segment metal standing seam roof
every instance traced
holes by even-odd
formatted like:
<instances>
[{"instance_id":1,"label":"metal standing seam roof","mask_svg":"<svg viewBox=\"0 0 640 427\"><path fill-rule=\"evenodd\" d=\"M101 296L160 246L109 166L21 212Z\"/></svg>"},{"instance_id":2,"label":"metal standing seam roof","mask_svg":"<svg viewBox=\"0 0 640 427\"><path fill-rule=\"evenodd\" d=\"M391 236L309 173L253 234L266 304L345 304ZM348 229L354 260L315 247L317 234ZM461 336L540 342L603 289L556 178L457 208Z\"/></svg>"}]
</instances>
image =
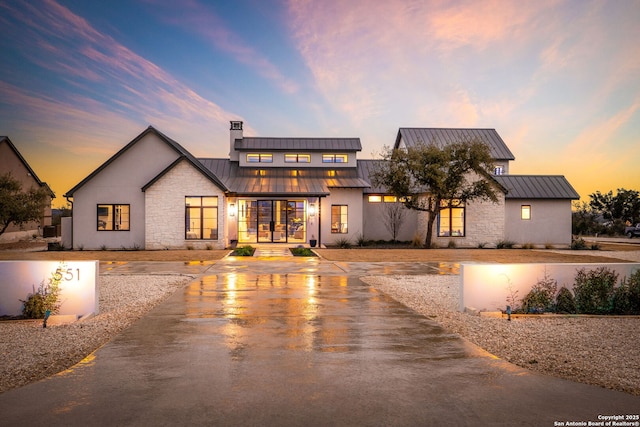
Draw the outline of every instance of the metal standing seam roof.
<instances>
[{"instance_id":1,"label":"metal standing seam roof","mask_svg":"<svg viewBox=\"0 0 640 427\"><path fill-rule=\"evenodd\" d=\"M404 141L407 147L413 146L419 143L431 143L441 147L449 143L472 140L479 140L489 145L490 151L493 158L497 160L515 160L515 157L495 129L451 128L400 128L398 132L394 148L398 148L400 140Z\"/></svg>"},{"instance_id":2,"label":"metal standing seam roof","mask_svg":"<svg viewBox=\"0 0 640 427\"><path fill-rule=\"evenodd\" d=\"M239 167L238 162L233 162L228 159L201 158L199 160L203 166L220 179L232 193L256 196L263 195L302 195L315 196L326 195L330 194L330 188L366 188L370 186L369 182L358 176L357 168L342 168L337 170L326 168L269 168ZM291 176L294 170L298 171L298 176ZM334 170L334 176L329 176L329 170ZM258 174L261 169L264 175Z\"/></svg>"},{"instance_id":3,"label":"metal standing seam roof","mask_svg":"<svg viewBox=\"0 0 640 427\"><path fill-rule=\"evenodd\" d=\"M569 199L576 200L580 198L579 195L563 175L500 175L492 177L507 189L506 199Z\"/></svg>"},{"instance_id":4,"label":"metal standing seam roof","mask_svg":"<svg viewBox=\"0 0 640 427\"><path fill-rule=\"evenodd\" d=\"M234 146L237 151L259 150L298 151L302 150L307 151L362 151L362 146L359 138L284 138L262 137L243 137L245 138L235 140Z\"/></svg>"}]
</instances>

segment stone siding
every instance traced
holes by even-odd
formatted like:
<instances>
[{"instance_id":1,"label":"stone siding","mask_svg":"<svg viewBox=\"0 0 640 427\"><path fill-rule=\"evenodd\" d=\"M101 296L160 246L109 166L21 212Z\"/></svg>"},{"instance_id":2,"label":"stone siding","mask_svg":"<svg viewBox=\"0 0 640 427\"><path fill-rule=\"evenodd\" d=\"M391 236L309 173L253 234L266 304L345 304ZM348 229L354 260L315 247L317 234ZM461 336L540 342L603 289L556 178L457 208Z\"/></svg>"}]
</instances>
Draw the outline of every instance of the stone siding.
<instances>
[{"instance_id":1,"label":"stone siding","mask_svg":"<svg viewBox=\"0 0 640 427\"><path fill-rule=\"evenodd\" d=\"M224 220L226 203L224 193L212 182L185 160L179 163L149 188L146 190L145 197L146 216L145 231L145 246L146 250L169 249L224 249L227 245L227 239ZM218 196L218 240L185 240L185 196Z\"/></svg>"}]
</instances>

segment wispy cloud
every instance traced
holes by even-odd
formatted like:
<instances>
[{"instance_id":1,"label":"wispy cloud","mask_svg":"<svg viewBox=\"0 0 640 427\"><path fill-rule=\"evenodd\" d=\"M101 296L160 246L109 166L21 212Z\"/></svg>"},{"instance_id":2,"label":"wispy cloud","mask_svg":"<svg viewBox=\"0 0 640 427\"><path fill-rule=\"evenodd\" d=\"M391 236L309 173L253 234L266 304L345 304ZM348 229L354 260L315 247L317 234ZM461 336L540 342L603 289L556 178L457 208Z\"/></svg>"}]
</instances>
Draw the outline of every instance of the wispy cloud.
<instances>
[{"instance_id":1,"label":"wispy cloud","mask_svg":"<svg viewBox=\"0 0 640 427\"><path fill-rule=\"evenodd\" d=\"M2 86L3 93L19 108L45 115L45 120L38 123L58 127L65 122L67 130L73 128L100 135L106 127L113 127L114 123L121 123L120 131L134 123L155 125L176 139L186 138L197 144L214 129L226 132L229 119L237 116L201 96L158 66L127 48L110 36L97 31L88 22L52 0L44 0L40 3L3 4L6 11L4 22L6 31L26 34L17 40L21 53L27 56L32 63L51 71L56 78L66 82L71 91L51 88L47 95L31 93L6 85ZM123 143L122 136L111 139L114 144ZM226 154L226 150L222 148L216 155Z\"/></svg>"},{"instance_id":2,"label":"wispy cloud","mask_svg":"<svg viewBox=\"0 0 640 427\"><path fill-rule=\"evenodd\" d=\"M170 0L146 0L147 3L153 6L155 13L162 21L179 27L184 31L196 34L216 49L228 53L236 61L247 66L257 74L272 82L287 94L292 94L299 90L298 83L284 75L277 66L262 53L243 40L242 36L233 31L220 17L204 4L196 0L186 0L178 2Z\"/></svg>"}]
</instances>

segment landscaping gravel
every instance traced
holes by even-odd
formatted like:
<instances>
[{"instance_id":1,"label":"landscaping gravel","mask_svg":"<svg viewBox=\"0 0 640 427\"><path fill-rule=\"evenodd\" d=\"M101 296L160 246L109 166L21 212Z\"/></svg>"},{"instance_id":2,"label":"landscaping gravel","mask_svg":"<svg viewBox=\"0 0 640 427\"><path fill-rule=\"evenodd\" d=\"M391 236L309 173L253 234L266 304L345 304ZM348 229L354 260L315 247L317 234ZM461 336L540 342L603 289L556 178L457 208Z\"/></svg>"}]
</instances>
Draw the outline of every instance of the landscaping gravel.
<instances>
[{"instance_id":1,"label":"landscaping gravel","mask_svg":"<svg viewBox=\"0 0 640 427\"><path fill-rule=\"evenodd\" d=\"M640 396L640 352L637 347L640 342L640 316L619 317L591 316L544 316L515 318L508 322L505 318L491 318L459 312L459 276L433 276L388 276L366 277L362 280L412 309L496 356L522 367L545 374L634 394Z\"/></svg>"},{"instance_id":2,"label":"landscaping gravel","mask_svg":"<svg viewBox=\"0 0 640 427\"><path fill-rule=\"evenodd\" d=\"M0 392L25 385L65 370L84 359L88 355L145 314L152 308L178 289L186 285L193 278L186 276L169 275L159 276L141 276L131 275L125 276L110 275L100 276L98 288L100 313L92 318L65 325L49 325L46 329L42 327L42 320L24 321L0 321Z\"/></svg>"}]
</instances>

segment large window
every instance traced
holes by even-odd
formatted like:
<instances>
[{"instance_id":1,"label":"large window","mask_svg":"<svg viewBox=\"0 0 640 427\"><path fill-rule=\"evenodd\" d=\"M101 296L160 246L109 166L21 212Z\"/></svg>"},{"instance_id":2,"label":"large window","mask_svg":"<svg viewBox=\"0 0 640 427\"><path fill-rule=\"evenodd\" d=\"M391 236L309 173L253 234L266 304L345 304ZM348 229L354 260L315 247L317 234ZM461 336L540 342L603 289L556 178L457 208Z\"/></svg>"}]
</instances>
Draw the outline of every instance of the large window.
<instances>
[{"instance_id":1,"label":"large window","mask_svg":"<svg viewBox=\"0 0 640 427\"><path fill-rule=\"evenodd\" d=\"M331 233L335 233L344 234L348 233L348 205L332 205L331 210Z\"/></svg>"},{"instance_id":2,"label":"large window","mask_svg":"<svg viewBox=\"0 0 640 427\"><path fill-rule=\"evenodd\" d=\"M308 154L285 154L285 162L288 163L310 163L310 155Z\"/></svg>"},{"instance_id":3,"label":"large window","mask_svg":"<svg viewBox=\"0 0 640 427\"><path fill-rule=\"evenodd\" d=\"M130 205L108 204L101 204L97 206L97 231L126 231L130 230Z\"/></svg>"},{"instance_id":4,"label":"large window","mask_svg":"<svg viewBox=\"0 0 640 427\"><path fill-rule=\"evenodd\" d=\"M325 163L347 163L348 161L348 155L346 154L323 154L322 158L322 162Z\"/></svg>"},{"instance_id":5,"label":"large window","mask_svg":"<svg viewBox=\"0 0 640 427\"><path fill-rule=\"evenodd\" d=\"M209 197L205 196L199 196L195 197L185 197L185 238L188 240L218 240L218 197L214 196Z\"/></svg>"},{"instance_id":6,"label":"large window","mask_svg":"<svg viewBox=\"0 0 640 427\"><path fill-rule=\"evenodd\" d=\"M251 154L247 154L246 158L248 163L272 163L273 161L273 156L272 154L268 154L250 153Z\"/></svg>"},{"instance_id":7,"label":"large window","mask_svg":"<svg viewBox=\"0 0 640 427\"><path fill-rule=\"evenodd\" d=\"M438 223L438 236L443 237L461 237L465 236L465 208L464 203L459 200L452 200L450 201L443 201L441 205L442 207L439 214Z\"/></svg>"}]
</instances>

